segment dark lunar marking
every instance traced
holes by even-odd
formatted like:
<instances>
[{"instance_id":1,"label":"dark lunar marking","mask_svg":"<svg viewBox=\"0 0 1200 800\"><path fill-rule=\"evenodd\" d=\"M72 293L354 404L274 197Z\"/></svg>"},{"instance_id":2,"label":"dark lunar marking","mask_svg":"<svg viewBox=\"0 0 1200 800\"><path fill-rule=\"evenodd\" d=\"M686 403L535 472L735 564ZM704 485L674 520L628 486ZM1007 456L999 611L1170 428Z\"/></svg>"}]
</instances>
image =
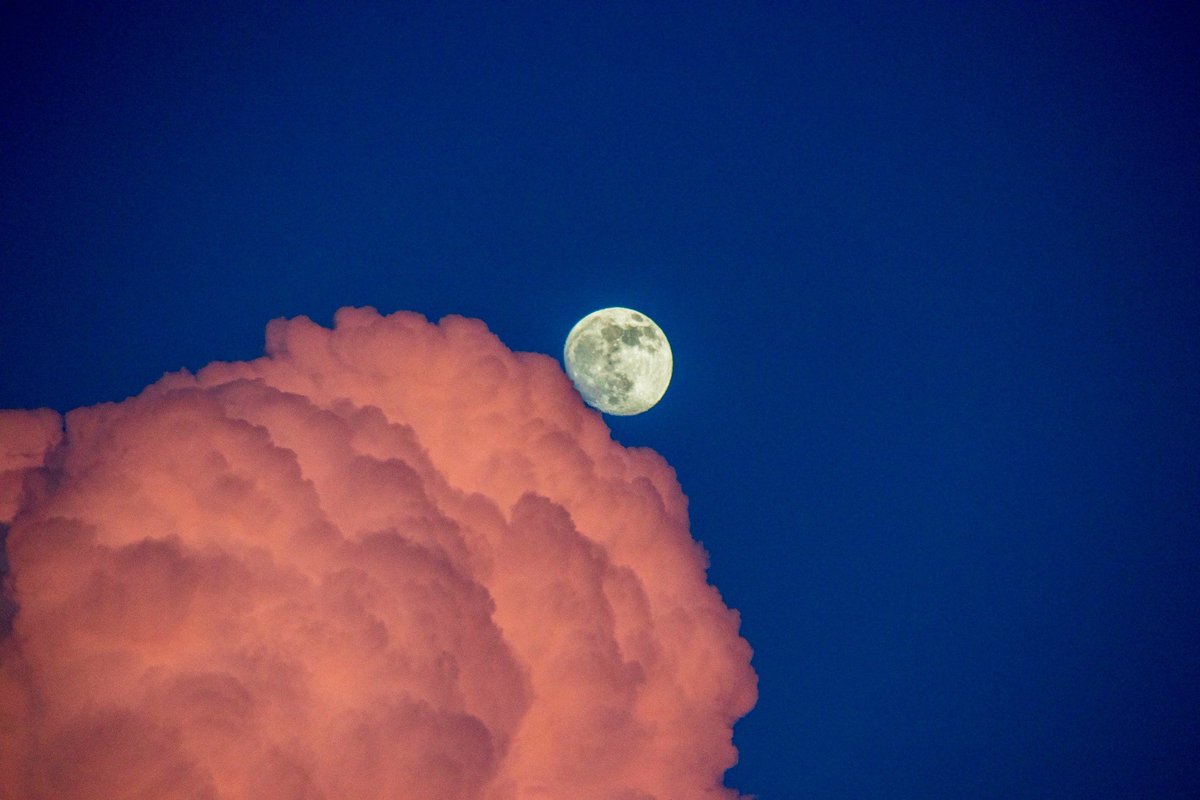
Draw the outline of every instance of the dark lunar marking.
<instances>
[{"instance_id":1,"label":"dark lunar marking","mask_svg":"<svg viewBox=\"0 0 1200 800\"><path fill-rule=\"evenodd\" d=\"M601 357L601 348L600 343L596 342L594 338L590 337L581 337L574 348L577 361L584 365L594 363L597 359Z\"/></svg>"},{"instance_id":2,"label":"dark lunar marking","mask_svg":"<svg viewBox=\"0 0 1200 800\"><path fill-rule=\"evenodd\" d=\"M643 322L645 319L645 317L637 313L633 313L631 316L635 322Z\"/></svg>"},{"instance_id":3,"label":"dark lunar marking","mask_svg":"<svg viewBox=\"0 0 1200 800\"><path fill-rule=\"evenodd\" d=\"M633 386L632 380L626 376L622 375L613 375L604 381L601 388L608 405L611 407L622 405L627 398L629 393Z\"/></svg>"},{"instance_id":4,"label":"dark lunar marking","mask_svg":"<svg viewBox=\"0 0 1200 800\"><path fill-rule=\"evenodd\" d=\"M661 337L653 326L648 325L639 329L643 332L645 341L642 344L643 347L651 352L656 352L660 349Z\"/></svg>"}]
</instances>

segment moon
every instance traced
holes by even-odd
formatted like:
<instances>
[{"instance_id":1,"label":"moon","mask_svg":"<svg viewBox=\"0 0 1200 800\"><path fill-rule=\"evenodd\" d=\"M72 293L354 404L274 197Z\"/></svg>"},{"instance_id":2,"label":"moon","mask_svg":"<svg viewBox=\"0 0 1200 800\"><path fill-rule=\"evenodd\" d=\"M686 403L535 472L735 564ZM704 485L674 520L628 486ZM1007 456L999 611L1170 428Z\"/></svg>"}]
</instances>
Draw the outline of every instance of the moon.
<instances>
[{"instance_id":1,"label":"moon","mask_svg":"<svg viewBox=\"0 0 1200 800\"><path fill-rule=\"evenodd\" d=\"M669 385L673 368L673 356L668 340L659 326L646 315L625 307L611 307L592 312L577 322L568 335L564 348L564 362L569 376L586 402L598 410L611 415L628 416L644 412L659 402Z\"/></svg>"}]
</instances>

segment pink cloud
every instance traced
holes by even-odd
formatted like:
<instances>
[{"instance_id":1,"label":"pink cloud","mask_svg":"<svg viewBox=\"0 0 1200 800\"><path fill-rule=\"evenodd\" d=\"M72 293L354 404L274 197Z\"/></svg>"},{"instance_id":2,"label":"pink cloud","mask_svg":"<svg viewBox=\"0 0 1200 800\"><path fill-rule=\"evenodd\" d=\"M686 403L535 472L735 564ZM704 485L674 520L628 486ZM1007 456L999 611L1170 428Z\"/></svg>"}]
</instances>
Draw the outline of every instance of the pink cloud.
<instances>
[{"instance_id":1,"label":"pink cloud","mask_svg":"<svg viewBox=\"0 0 1200 800\"><path fill-rule=\"evenodd\" d=\"M410 798L691 800L738 797L721 783L736 758L730 728L755 702L756 683L737 618L705 580L706 555L689 533L685 498L669 465L652 450L621 447L549 356L511 352L479 321L449 316L434 326L417 314L342 308L331 331L302 318L270 323L265 358L168 375L130 400L71 411L0 412L0 511L8 524L9 596L20 607L0 648L0 798Z\"/></svg>"}]
</instances>

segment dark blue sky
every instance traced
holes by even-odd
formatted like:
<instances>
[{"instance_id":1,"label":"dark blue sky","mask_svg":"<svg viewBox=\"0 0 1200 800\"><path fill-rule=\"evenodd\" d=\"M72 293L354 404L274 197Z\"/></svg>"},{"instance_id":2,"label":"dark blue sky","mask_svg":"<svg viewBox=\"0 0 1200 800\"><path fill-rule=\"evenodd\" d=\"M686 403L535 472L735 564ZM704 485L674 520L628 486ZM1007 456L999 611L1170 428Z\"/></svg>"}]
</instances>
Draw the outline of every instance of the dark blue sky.
<instances>
[{"instance_id":1,"label":"dark blue sky","mask_svg":"<svg viewBox=\"0 0 1200 800\"><path fill-rule=\"evenodd\" d=\"M123 12L112 5L3 3L0 13L0 407L72 407L125 398L170 370L259 355L268 319L305 314L325 324L343 304L480 316L512 348L557 354L573 321L595 308L619 303L647 312L668 332L677 358L674 383L660 406L640 417L608 420L620 442L656 448L677 468L717 586L741 615L761 681L759 706L735 728L741 759L728 784L770 798L1200 797L1200 43L1197 12L1168 4L1069 3L589 4L278 4L253 10L221 2Z\"/></svg>"}]
</instances>

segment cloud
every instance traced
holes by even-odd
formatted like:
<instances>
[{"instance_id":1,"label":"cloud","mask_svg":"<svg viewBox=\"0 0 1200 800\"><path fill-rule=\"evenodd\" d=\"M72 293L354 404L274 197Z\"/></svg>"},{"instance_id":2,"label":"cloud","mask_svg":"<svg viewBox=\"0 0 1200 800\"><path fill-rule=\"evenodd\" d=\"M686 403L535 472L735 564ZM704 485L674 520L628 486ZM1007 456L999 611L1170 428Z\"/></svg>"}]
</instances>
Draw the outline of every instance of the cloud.
<instances>
[{"instance_id":1,"label":"cloud","mask_svg":"<svg viewBox=\"0 0 1200 800\"><path fill-rule=\"evenodd\" d=\"M688 531L686 502L670 466L654 451L615 444L598 413L586 408L553 358L509 351L481 322L452 316L435 325L416 314L342 308L331 331L302 317L269 324L265 358L168 375L132 399L72 411L0 412L0 508L7 531L11 631L0 642L0 798L238 798L308 800L343 798L693 800L737 797L722 785L722 773L736 761L730 726L755 703L756 683L737 618L705 579L706 556Z\"/></svg>"}]
</instances>

